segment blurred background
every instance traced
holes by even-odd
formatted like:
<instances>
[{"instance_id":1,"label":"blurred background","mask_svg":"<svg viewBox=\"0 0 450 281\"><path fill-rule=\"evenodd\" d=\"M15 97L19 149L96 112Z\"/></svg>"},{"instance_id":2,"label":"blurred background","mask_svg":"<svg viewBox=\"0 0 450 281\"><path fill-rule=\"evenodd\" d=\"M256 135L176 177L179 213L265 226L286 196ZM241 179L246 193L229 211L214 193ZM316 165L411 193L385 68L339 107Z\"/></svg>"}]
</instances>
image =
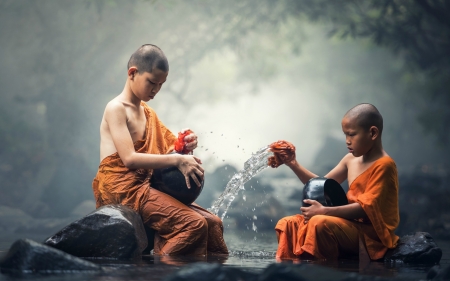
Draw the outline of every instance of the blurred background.
<instances>
[{"instance_id":1,"label":"blurred background","mask_svg":"<svg viewBox=\"0 0 450 281\"><path fill-rule=\"evenodd\" d=\"M292 142L296 146L298 161L317 174L325 175L347 152L340 122L346 111L358 103L373 103L384 117L383 146L397 163L400 177L400 198L401 224L397 234L405 234L411 231L429 231L435 238L450 239L450 189L448 185L450 166L449 127L450 113L450 4L444 0L370 0L366 1L322 0L190 0L186 1L54 0L0 0L0 232L15 237L37 234L49 236L66 224L95 210L91 184L99 163L99 126L106 103L122 91L126 78L126 65L131 54L143 44L151 43L160 47L168 57L170 68L169 78L155 99L148 103L174 134L187 126L199 135L199 148L194 153L202 159L206 172L206 185L197 202L207 208L220 195L232 175L243 168L244 162L258 149L280 139ZM300 212L302 184L286 166L275 169L268 168L250 181L232 204L225 220L225 232L241 230L256 236L267 230L269 234L280 217Z\"/></svg>"}]
</instances>

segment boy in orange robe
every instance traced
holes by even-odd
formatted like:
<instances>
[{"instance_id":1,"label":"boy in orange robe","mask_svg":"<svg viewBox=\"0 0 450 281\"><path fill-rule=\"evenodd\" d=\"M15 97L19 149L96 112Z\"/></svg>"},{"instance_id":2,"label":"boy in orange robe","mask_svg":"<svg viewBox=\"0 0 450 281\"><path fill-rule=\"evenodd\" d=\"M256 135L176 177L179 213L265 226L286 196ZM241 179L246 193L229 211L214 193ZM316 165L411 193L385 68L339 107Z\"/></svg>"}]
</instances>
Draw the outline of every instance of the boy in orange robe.
<instances>
[{"instance_id":1,"label":"boy in orange robe","mask_svg":"<svg viewBox=\"0 0 450 281\"><path fill-rule=\"evenodd\" d=\"M168 62L163 52L156 46L148 44L142 46L132 54L128 64L127 80L123 92L107 104L100 127L100 166L92 185L97 207L109 204L120 204L128 206L140 214L144 224L157 232L155 236L154 253L162 255L205 255L209 253L227 254L228 250L223 238L223 228L221 219L194 203L188 206L170 196L151 187L150 179L153 170L175 166L184 174L188 186L190 189L190 176L199 186L204 171L201 165L201 160L193 155L167 154L173 150L176 138L159 119L154 111L145 103L154 98L166 80L168 73ZM184 137L186 151L193 151L197 146L197 137L193 132Z\"/></svg>"},{"instance_id":2,"label":"boy in orange robe","mask_svg":"<svg viewBox=\"0 0 450 281\"><path fill-rule=\"evenodd\" d=\"M347 193L348 205L331 207L325 206L314 200L303 200L311 206L300 208L303 213L283 218L275 226L279 244L276 255L277 259L295 259L313 256L320 259L335 259L341 257L355 256L364 253L374 260L382 259L388 248L395 248L399 238L394 233L399 223L397 170L394 160L383 150L381 138L383 126L383 119L378 110L372 104L359 104L348 111L342 119L342 129L346 137L346 142L349 153L324 177L333 179L340 183L347 179L349 183L349 189ZM299 164L295 158L295 152L290 155L284 155L279 157L298 177L304 184L309 180L317 176Z\"/></svg>"}]
</instances>

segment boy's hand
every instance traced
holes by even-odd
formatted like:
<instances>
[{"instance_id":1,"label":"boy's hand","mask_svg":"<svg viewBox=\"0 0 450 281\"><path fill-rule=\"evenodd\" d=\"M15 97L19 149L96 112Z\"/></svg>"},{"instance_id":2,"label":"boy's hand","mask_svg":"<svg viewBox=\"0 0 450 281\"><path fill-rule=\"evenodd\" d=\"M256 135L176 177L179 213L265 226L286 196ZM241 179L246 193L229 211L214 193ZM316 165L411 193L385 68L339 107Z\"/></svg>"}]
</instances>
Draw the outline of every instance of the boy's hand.
<instances>
[{"instance_id":1,"label":"boy's hand","mask_svg":"<svg viewBox=\"0 0 450 281\"><path fill-rule=\"evenodd\" d=\"M268 161L268 165L272 167L272 168L276 168L281 165L284 164L288 165L288 166L292 165L296 161L295 146L289 142L283 140L279 140L279 141L273 143L269 145L270 150L275 154L273 156L269 157Z\"/></svg>"},{"instance_id":2,"label":"boy's hand","mask_svg":"<svg viewBox=\"0 0 450 281\"><path fill-rule=\"evenodd\" d=\"M179 155L180 159L178 162L177 168L182 172L185 177L186 183L188 188L190 189L191 187L189 177L191 177L198 186L201 186L201 181L203 181L204 174L204 170L201 166L202 163L200 159L194 156L190 155Z\"/></svg>"},{"instance_id":3,"label":"boy's hand","mask_svg":"<svg viewBox=\"0 0 450 281\"><path fill-rule=\"evenodd\" d=\"M309 199L306 199L302 201L304 202L311 205L312 206L306 207L301 207L300 210L301 210L304 217L304 223L306 224L309 220L312 217L316 215L320 215L324 214L325 207L320 203L318 201Z\"/></svg>"},{"instance_id":4,"label":"boy's hand","mask_svg":"<svg viewBox=\"0 0 450 281\"><path fill-rule=\"evenodd\" d=\"M192 152L195 148L197 148L198 143L197 139L197 135L194 132L190 131L193 132L183 138L186 143L186 149ZM181 131L182 134L187 131L191 129L188 128L186 128L182 130Z\"/></svg>"}]
</instances>

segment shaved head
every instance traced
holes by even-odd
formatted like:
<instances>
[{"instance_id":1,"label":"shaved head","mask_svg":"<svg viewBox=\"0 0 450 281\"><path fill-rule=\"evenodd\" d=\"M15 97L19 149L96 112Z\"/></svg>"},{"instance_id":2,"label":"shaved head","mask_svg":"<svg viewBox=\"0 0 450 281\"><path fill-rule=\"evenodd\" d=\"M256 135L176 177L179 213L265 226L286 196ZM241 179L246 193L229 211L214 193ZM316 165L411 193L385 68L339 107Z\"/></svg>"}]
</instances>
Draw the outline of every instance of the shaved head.
<instances>
[{"instance_id":1,"label":"shaved head","mask_svg":"<svg viewBox=\"0 0 450 281\"><path fill-rule=\"evenodd\" d=\"M158 47L154 45L150 44L143 45L131 55L127 67L128 69L133 66L137 68L139 73L147 72L151 73L155 68L161 70L165 72L169 72L169 66L168 61L165 55L162 50Z\"/></svg>"},{"instance_id":2,"label":"shaved head","mask_svg":"<svg viewBox=\"0 0 450 281\"><path fill-rule=\"evenodd\" d=\"M375 106L371 104L366 103L362 103L357 105L349 110L344 116L344 118L348 118L357 122L357 124L366 130L369 130L373 126L377 127L381 135L383 128L383 119L381 115Z\"/></svg>"}]
</instances>

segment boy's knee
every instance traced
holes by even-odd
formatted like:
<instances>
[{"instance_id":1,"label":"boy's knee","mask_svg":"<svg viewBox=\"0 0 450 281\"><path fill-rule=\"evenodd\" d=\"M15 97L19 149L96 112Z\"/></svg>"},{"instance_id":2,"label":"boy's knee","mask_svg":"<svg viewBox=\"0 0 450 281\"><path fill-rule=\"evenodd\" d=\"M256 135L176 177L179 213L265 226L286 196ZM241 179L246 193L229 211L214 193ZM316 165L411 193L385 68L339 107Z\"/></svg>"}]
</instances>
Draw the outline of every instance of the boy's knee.
<instances>
[{"instance_id":1,"label":"boy's knee","mask_svg":"<svg viewBox=\"0 0 450 281\"><path fill-rule=\"evenodd\" d=\"M223 224L222 219L221 221L219 217L214 217L211 219L207 220L208 227L211 228L218 228L222 230L223 230Z\"/></svg>"},{"instance_id":2,"label":"boy's knee","mask_svg":"<svg viewBox=\"0 0 450 281\"><path fill-rule=\"evenodd\" d=\"M312 217L311 217L308 223L310 226L314 226L317 232L321 233L325 231L328 227L331 222L332 224L332 217L324 215L317 215Z\"/></svg>"},{"instance_id":3,"label":"boy's knee","mask_svg":"<svg viewBox=\"0 0 450 281\"><path fill-rule=\"evenodd\" d=\"M295 220L297 218L294 216L288 216L284 217L279 220L278 221L276 225L278 226L279 225L284 225L291 222Z\"/></svg>"},{"instance_id":4,"label":"boy's knee","mask_svg":"<svg viewBox=\"0 0 450 281\"><path fill-rule=\"evenodd\" d=\"M208 224L206 220L203 216L196 216L196 218L190 221L187 227L192 231L199 232L203 232L207 233L208 228Z\"/></svg>"}]
</instances>

